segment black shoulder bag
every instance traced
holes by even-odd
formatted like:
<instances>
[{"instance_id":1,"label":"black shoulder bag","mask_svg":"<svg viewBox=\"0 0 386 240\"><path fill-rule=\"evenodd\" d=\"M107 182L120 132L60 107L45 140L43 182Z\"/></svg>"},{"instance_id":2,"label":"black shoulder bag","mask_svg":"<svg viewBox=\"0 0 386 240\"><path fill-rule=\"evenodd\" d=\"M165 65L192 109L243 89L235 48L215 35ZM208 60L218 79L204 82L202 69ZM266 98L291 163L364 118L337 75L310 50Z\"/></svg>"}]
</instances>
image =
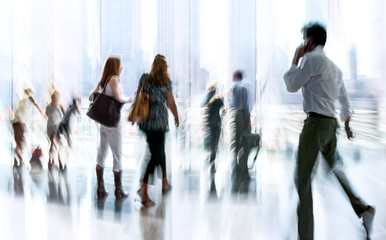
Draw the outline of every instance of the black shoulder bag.
<instances>
[{"instance_id":1,"label":"black shoulder bag","mask_svg":"<svg viewBox=\"0 0 386 240\"><path fill-rule=\"evenodd\" d=\"M121 118L121 109L124 104L116 100L113 96L109 96L105 94L105 90L109 81L110 81L111 77L110 77L101 93L94 93L93 102L89 106L88 110L86 114L88 116L95 121L107 127L117 127Z\"/></svg>"}]
</instances>

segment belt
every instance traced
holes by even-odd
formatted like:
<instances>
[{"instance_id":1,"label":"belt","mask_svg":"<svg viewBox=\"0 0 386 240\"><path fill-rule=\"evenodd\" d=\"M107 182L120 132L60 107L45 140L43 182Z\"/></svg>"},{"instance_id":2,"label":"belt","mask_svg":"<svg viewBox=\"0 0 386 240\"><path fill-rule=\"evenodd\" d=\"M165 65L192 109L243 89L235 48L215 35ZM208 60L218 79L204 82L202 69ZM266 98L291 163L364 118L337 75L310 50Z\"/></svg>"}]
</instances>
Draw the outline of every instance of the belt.
<instances>
[{"instance_id":1,"label":"belt","mask_svg":"<svg viewBox=\"0 0 386 240\"><path fill-rule=\"evenodd\" d=\"M308 112L307 115L308 117L319 118L329 118L333 119L335 118L331 117L320 114L313 112Z\"/></svg>"}]
</instances>

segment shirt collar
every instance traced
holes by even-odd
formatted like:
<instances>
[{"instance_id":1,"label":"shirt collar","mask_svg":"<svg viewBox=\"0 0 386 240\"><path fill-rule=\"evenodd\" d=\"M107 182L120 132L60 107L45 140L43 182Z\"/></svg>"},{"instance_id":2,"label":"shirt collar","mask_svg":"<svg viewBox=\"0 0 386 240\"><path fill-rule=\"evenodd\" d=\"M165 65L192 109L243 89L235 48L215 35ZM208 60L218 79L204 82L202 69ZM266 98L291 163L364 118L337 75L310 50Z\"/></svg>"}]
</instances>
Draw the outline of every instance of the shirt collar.
<instances>
[{"instance_id":1,"label":"shirt collar","mask_svg":"<svg viewBox=\"0 0 386 240\"><path fill-rule=\"evenodd\" d=\"M315 47L312 52L319 53L323 53L324 52L323 47L322 45L319 45Z\"/></svg>"}]
</instances>

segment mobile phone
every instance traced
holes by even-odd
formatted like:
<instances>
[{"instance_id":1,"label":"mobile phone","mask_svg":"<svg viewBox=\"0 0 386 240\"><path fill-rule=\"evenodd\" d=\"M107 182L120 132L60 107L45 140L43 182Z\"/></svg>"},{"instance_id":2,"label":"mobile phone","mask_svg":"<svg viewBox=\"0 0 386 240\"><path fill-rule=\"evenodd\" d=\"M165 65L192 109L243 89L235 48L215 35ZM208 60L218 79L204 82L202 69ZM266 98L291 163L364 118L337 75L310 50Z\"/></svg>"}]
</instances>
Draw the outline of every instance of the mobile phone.
<instances>
[{"instance_id":1,"label":"mobile phone","mask_svg":"<svg viewBox=\"0 0 386 240\"><path fill-rule=\"evenodd\" d=\"M309 52L310 48L312 44L312 41L310 41L306 46L305 44L304 51L305 53Z\"/></svg>"}]
</instances>

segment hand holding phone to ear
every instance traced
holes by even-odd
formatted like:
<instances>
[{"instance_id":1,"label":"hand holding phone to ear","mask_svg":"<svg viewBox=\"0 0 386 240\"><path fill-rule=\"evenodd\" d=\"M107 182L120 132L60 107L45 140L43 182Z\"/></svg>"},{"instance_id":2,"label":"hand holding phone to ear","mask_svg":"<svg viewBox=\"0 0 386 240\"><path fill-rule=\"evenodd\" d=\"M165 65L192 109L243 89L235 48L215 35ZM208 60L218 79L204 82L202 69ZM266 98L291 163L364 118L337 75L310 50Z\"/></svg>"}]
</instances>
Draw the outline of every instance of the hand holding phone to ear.
<instances>
[{"instance_id":1,"label":"hand holding phone to ear","mask_svg":"<svg viewBox=\"0 0 386 240\"><path fill-rule=\"evenodd\" d=\"M299 59L304 56L305 52L305 47L302 43L300 46L299 45L295 51L292 63L296 65L298 65Z\"/></svg>"},{"instance_id":2,"label":"hand holding phone to ear","mask_svg":"<svg viewBox=\"0 0 386 240\"><path fill-rule=\"evenodd\" d=\"M307 44L304 45L304 54L310 51L312 44L312 40L310 41L308 41Z\"/></svg>"},{"instance_id":3,"label":"hand holding phone to ear","mask_svg":"<svg viewBox=\"0 0 386 240\"><path fill-rule=\"evenodd\" d=\"M310 41L303 45L302 43L297 49L296 49L293 60L293 64L297 65L300 59L301 58L308 52L310 51L312 43L312 41Z\"/></svg>"}]
</instances>

